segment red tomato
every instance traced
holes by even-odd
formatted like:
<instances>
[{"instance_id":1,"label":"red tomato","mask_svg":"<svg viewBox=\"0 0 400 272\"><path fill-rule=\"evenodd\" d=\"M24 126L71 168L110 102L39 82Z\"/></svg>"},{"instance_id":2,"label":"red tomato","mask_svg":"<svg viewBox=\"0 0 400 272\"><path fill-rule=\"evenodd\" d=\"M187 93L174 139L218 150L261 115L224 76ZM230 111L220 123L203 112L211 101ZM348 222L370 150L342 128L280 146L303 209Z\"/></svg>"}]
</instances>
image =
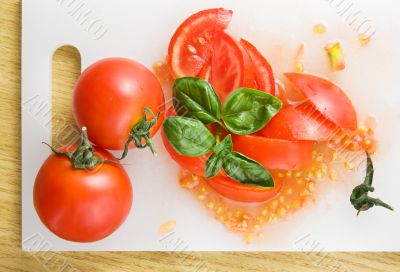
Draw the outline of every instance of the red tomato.
<instances>
[{"instance_id":1,"label":"red tomato","mask_svg":"<svg viewBox=\"0 0 400 272\"><path fill-rule=\"evenodd\" d=\"M168 50L168 62L173 76L177 78L187 76L196 76L200 71L209 57L211 52L211 46L210 42L212 39L215 31L220 31L225 29L228 25L232 16L232 11L219 8L213 9L204 10L192 15L183 22L178 28L171 39Z\"/></svg>"},{"instance_id":2,"label":"red tomato","mask_svg":"<svg viewBox=\"0 0 400 272\"><path fill-rule=\"evenodd\" d=\"M87 68L82 74L76 84L74 92L73 103L73 111L78 127L86 126L88 128L89 138L93 143L106 149L117 150L123 149L125 144L134 125L142 119L145 107L151 109L154 114L164 111L164 97L163 92L159 83L155 76L144 66L137 62L128 59L120 58L109 58L98 61ZM150 130L150 136L154 135L162 123L163 117L163 113L159 120ZM149 121L152 116L147 115ZM130 147L135 146L132 142Z\"/></svg>"},{"instance_id":3,"label":"red tomato","mask_svg":"<svg viewBox=\"0 0 400 272\"><path fill-rule=\"evenodd\" d=\"M40 169L36 177L33 195L35 208L41 220L48 229L58 236L64 239L77 242L91 242L99 240L113 233L125 220L131 208L132 202L132 189L129 177L120 164L104 163L91 170L74 169L68 156L51 154ZM96 155L108 160L116 160L110 153L98 147L94 147ZM72 151L76 150L76 145L63 147L59 151Z\"/></svg>"},{"instance_id":4,"label":"red tomato","mask_svg":"<svg viewBox=\"0 0 400 272\"><path fill-rule=\"evenodd\" d=\"M218 176L207 180L207 184L217 192L222 195L230 199L243 202L260 202L272 199L279 194L281 190L283 185L283 181L274 177L274 188L265 188L245 185L238 182L228 177Z\"/></svg>"},{"instance_id":5,"label":"red tomato","mask_svg":"<svg viewBox=\"0 0 400 272\"><path fill-rule=\"evenodd\" d=\"M268 138L274 138L288 140L305 140L324 141L329 139L336 127L335 125L324 117L317 111L315 111L313 106L306 108L305 105L297 106L290 105L281 109L262 130L261 130L256 134L262 135Z\"/></svg>"},{"instance_id":6,"label":"red tomato","mask_svg":"<svg viewBox=\"0 0 400 272\"><path fill-rule=\"evenodd\" d=\"M285 73L285 75L290 81L315 107L321 114L341 128L348 130L355 130L357 127L357 119L356 112L350 100L342 90L331 82L325 79L313 75L301 73Z\"/></svg>"},{"instance_id":7,"label":"red tomato","mask_svg":"<svg viewBox=\"0 0 400 272\"><path fill-rule=\"evenodd\" d=\"M312 162L312 151L313 141L290 141L278 139L272 139L254 135L233 135L232 139L233 141L233 149L255 160L268 169L294 170L307 168Z\"/></svg>"},{"instance_id":8,"label":"red tomato","mask_svg":"<svg viewBox=\"0 0 400 272\"><path fill-rule=\"evenodd\" d=\"M272 69L270 65L264 57L257 49L256 47L249 42L241 38L240 43L246 51L250 57L254 70L256 83L258 90L260 90L273 94L275 93L275 82L273 73Z\"/></svg>"},{"instance_id":9,"label":"red tomato","mask_svg":"<svg viewBox=\"0 0 400 272\"><path fill-rule=\"evenodd\" d=\"M228 95L234 90L240 87L244 86L244 81L245 77L249 81L249 76L245 75L245 59L242 50L237 42L227 34L223 32L219 32L215 34L211 59L211 77L210 82L217 93L222 103L223 103Z\"/></svg>"}]
</instances>

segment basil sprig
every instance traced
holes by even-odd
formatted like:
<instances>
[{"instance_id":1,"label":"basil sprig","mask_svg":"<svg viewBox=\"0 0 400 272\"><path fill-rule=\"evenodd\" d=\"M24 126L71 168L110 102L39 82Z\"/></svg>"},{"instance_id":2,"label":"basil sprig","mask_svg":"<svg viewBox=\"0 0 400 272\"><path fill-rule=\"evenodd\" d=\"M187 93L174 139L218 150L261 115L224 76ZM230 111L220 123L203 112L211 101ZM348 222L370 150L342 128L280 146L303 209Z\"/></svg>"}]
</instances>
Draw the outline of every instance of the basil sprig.
<instances>
[{"instance_id":1,"label":"basil sprig","mask_svg":"<svg viewBox=\"0 0 400 272\"><path fill-rule=\"evenodd\" d=\"M241 88L233 92L228 98L223 107L213 87L207 82L199 78L186 77L175 80L173 88L173 105L178 116L167 118L164 123L164 129L166 137L177 153L188 156L201 156L214 151L207 161L205 177L210 178L216 176L223 169L233 179L243 184L266 187L273 187L274 183L270 174L262 165L240 153L233 151L231 135L227 135L220 143L218 132L216 138L205 125L216 123L232 133L241 135L253 133L263 128L282 107L282 102L277 98L269 94L251 88Z\"/></svg>"}]
</instances>

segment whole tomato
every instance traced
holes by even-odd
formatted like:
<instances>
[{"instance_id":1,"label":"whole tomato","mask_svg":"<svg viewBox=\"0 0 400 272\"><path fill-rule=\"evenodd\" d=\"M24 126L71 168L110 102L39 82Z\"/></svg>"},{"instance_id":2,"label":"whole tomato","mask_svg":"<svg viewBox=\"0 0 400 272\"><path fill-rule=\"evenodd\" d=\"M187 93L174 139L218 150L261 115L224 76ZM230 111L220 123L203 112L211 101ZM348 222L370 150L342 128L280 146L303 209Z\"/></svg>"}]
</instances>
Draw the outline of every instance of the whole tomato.
<instances>
[{"instance_id":1,"label":"whole tomato","mask_svg":"<svg viewBox=\"0 0 400 272\"><path fill-rule=\"evenodd\" d=\"M156 133L163 121L164 95L160 84L151 71L141 64L133 60L122 58L106 58L91 65L82 73L75 86L73 100L73 113L78 127L87 127L90 140L96 145L106 149L115 150L124 150L124 158L128 148L149 146L155 152L152 142L150 138Z\"/></svg>"},{"instance_id":2,"label":"whole tomato","mask_svg":"<svg viewBox=\"0 0 400 272\"><path fill-rule=\"evenodd\" d=\"M43 224L56 235L64 239L77 242L91 242L99 240L111 234L124 222L131 208L132 202L132 189L130 179L123 168L108 151L98 147L92 147L87 139L85 130L83 129L82 140L79 146L75 145L65 146L57 150L53 149L54 153L49 156L43 164L36 177L33 193L34 206Z\"/></svg>"}]
</instances>

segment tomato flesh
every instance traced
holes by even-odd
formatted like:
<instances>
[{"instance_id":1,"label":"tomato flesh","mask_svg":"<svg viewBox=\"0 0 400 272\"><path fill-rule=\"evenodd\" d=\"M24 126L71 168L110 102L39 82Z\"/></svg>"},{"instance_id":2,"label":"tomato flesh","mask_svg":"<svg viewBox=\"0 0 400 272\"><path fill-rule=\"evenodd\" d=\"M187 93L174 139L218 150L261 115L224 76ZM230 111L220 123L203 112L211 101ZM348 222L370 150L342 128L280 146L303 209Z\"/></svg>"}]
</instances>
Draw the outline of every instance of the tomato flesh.
<instances>
[{"instance_id":1,"label":"tomato flesh","mask_svg":"<svg viewBox=\"0 0 400 272\"><path fill-rule=\"evenodd\" d=\"M255 77L257 89L268 93L275 94L275 81L272 69L270 65L263 55L258 51L256 47L249 42L241 38L240 43L247 53L252 61L252 65L254 68Z\"/></svg>"},{"instance_id":2,"label":"tomato flesh","mask_svg":"<svg viewBox=\"0 0 400 272\"><path fill-rule=\"evenodd\" d=\"M355 130L357 127L357 115L351 101L341 89L330 81L314 75L302 73L285 73L285 75L289 80L305 97L309 101L310 101L321 114L341 128L348 130Z\"/></svg>"},{"instance_id":3,"label":"tomato flesh","mask_svg":"<svg viewBox=\"0 0 400 272\"><path fill-rule=\"evenodd\" d=\"M243 53L237 42L230 36L224 32L217 32L213 42L213 47L211 59L211 83L220 98L221 102L224 102L227 96L234 90L242 86L243 86L245 65Z\"/></svg>"},{"instance_id":4,"label":"tomato flesh","mask_svg":"<svg viewBox=\"0 0 400 272\"><path fill-rule=\"evenodd\" d=\"M336 126L324 117L318 112L312 110L314 107L307 107L311 110L308 110L304 105L296 107L297 106L288 105L280 110L263 129L256 134L262 135L268 138L272 138L288 140L300 140L323 141L328 140L332 134Z\"/></svg>"},{"instance_id":5,"label":"tomato flesh","mask_svg":"<svg viewBox=\"0 0 400 272\"><path fill-rule=\"evenodd\" d=\"M292 141L268 138L262 136L252 135L233 135L232 139L233 143L233 149L255 160L261 164L267 169L291 170L304 169L311 165L312 161L312 155L313 141Z\"/></svg>"},{"instance_id":6,"label":"tomato flesh","mask_svg":"<svg viewBox=\"0 0 400 272\"><path fill-rule=\"evenodd\" d=\"M131 208L132 202L132 190L131 183L127 174L120 164L104 163L91 170L74 169L68 157L60 155L51 154L41 167L36 177L33 193L34 205L40 219L48 229L58 236L64 239L77 242L91 242L99 240L113 233L125 220ZM95 146L95 154L109 160L116 160L109 152ZM60 151L75 151L76 145L61 148Z\"/></svg>"},{"instance_id":7,"label":"tomato flesh","mask_svg":"<svg viewBox=\"0 0 400 272\"><path fill-rule=\"evenodd\" d=\"M220 8L204 10L192 15L183 22L178 28L171 39L168 50L168 62L172 73L175 78L187 76L197 76L209 57L211 52L211 42L216 31L224 30L228 25L232 16L232 11Z\"/></svg>"}]
</instances>

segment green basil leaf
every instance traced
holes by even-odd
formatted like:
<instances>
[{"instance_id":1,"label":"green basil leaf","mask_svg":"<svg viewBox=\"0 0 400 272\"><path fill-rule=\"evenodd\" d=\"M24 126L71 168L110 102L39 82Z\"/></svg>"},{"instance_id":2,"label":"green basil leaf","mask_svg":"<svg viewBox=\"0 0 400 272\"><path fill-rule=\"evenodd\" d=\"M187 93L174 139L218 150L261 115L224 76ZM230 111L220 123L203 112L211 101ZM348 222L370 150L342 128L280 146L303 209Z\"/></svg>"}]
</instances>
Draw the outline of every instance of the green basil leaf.
<instances>
[{"instance_id":1,"label":"green basil leaf","mask_svg":"<svg viewBox=\"0 0 400 272\"><path fill-rule=\"evenodd\" d=\"M240 153L236 152L230 152L225 158L223 162L223 168L228 175L233 179L243 184L255 186L271 188L274 187L274 182L272 177L268 171L261 165L257 162L247 157Z\"/></svg>"},{"instance_id":2,"label":"green basil leaf","mask_svg":"<svg viewBox=\"0 0 400 272\"><path fill-rule=\"evenodd\" d=\"M206 81L199 78L189 77L183 77L175 80L172 91L173 97L173 105L178 115L182 116L191 117L199 120L206 124L214 123L219 121L221 117L221 103L216 93L210 84Z\"/></svg>"},{"instance_id":3,"label":"green basil leaf","mask_svg":"<svg viewBox=\"0 0 400 272\"><path fill-rule=\"evenodd\" d=\"M231 152L233 147L232 138L230 134L228 134L219 144L215 146L214 151L214 152L218 154L224 151L226 151Z\"/></svg>"},{"instance_id":4,"label":"green basil leaf","mask_svg":"<svg viewBox=\"0 0 400 272\"><path fill-rule=\"evenodd\" d=\"M224 159L231 151L232 153L232 142L231 135L227 135L219 144L215 146L214 151L214 152L207 161L206 164L206 178L210 178L216 176L220 170L221 170Z\"/></svg>"},{"instance_id":5,"label":"green basil leaf","mask_svg":"<svg viewBox=\"0 0 400 272\"><path fill-rule=\"evenodd\" d=\"M241 135L254 133L262 129L276 113L278 113L282 106L282 102L277 98L270 94L250 88L240 88L229 95L224 105L222 117L227 129L233 133Z\"/></svg>"},{"instance_id":6,"label":"green basil leaf","mask_svg":"<svg viewBox=\"0 0 400 272\"><path fill-rule=\"evenodd\" d=\"M191 157L204 155L212 151L216 143L215 137L214 136L201 121L185 117L177 116L172 117L168 117L164 122L164 130L166 137L176 152L182 155L191 156Z\"/></svg>"},{"instance_id":7,"label":"green basil leaf","mask_svg":"<svg viewBox=\"0 0 400 272\"><path fill-rule=\"evenodd\" d=\"M215 177L222 168L223 161L223 157L220 156L215 153L213 153L206 162L206 173L205 177L208 178Z\"/></svg>"}]
</instances>

